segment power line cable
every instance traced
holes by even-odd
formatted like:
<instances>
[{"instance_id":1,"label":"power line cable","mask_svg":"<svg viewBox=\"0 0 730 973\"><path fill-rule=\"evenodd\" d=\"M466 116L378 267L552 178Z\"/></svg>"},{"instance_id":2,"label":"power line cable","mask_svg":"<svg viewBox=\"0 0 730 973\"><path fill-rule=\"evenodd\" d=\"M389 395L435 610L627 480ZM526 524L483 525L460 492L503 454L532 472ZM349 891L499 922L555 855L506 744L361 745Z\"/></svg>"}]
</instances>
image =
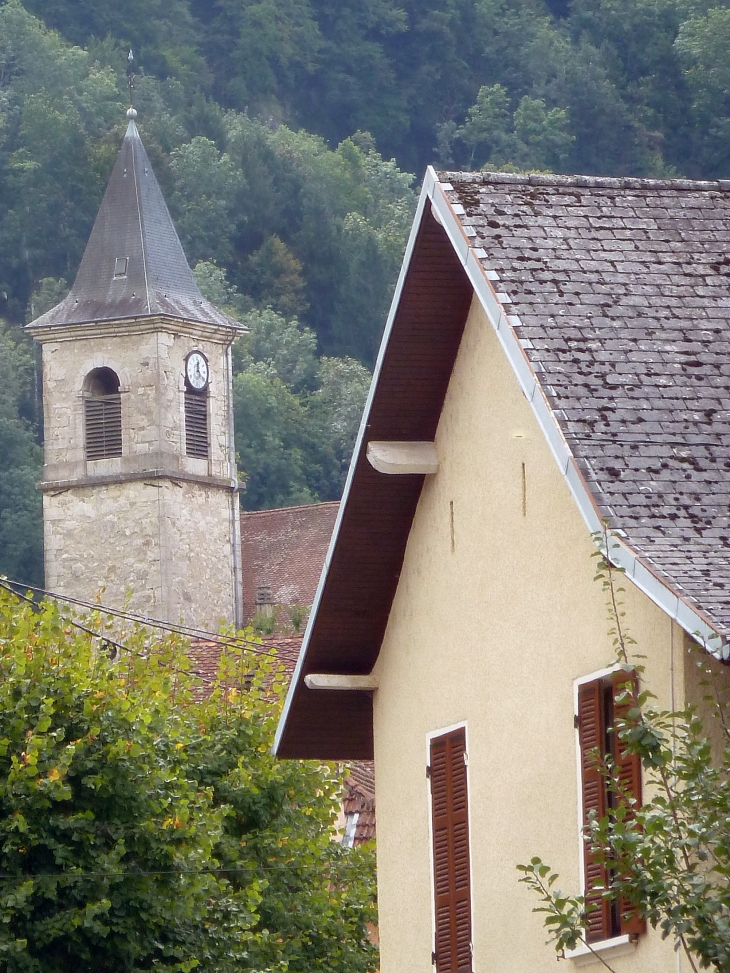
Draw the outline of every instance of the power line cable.
<instances>
[{"instance_id":1,"label":"power line cable","mask_svg":"<svg viewBox=\"0 0 730 973\"><path fill-rule=\"evenodd\" d=\"M113 608L99 603L91 603L67 595L63 595L38 586L27 584L4 578L7 584L3 586L17 594L14 588L30 590L45 597L92 611L97 611L117 617L149 627L171 632L202 641L211 642L224 647L241 647L250 652L275 659L282 657L278 653L261 647L261 643L239 636L228 637L197 628L166 622L126 610ZM6 586L14 586L12 589Z\"/></svg>"},{"instance_id":2,"label":"power line cable","mask_svg":"<svg viewBox=\"0 0 730 973\"><path fill-rule=\"evenodd\" d=\"M148 657L142 653L118 641L109 635L97 632L69 617L69 624L106 644L148 662ZM170 663L166 666L172 671L201 681L209 685L217 686L221 680L208 678L198 671L187 669ZM11 585L15 584L20 586L18 582L13 582L8 579L0 578L0 587L34 607L36 602L15 590ZM181 634L186 634L173 626L169 626L163 623L158 624L150 620L149 627L162 628ZM227 640L217 639L218 644L225 646L236 645L235 640ZM275 653L263 650L259 654L275 659L280 657ZM143 625L147 624L143 616L131 616L133 620ZM47 592L48 596L60 601L68 600L62 596ZM246 651L257 652L251 644L244 646ZM27 590L42 590L29 585ZM88 606L98 610L105 610L96 606ZM119 612L120 617L126 617L126 613ZM78 603L76 599L71 599L72 603Z\"/></svg>"},{"instance_id":3,"label":"power line cable","mask_svg":"<svg viewBox=\"0 0 730 973\"><path fill-rule=\"evenodd\" d=\"M94 611L98 611L127 619L151 627L158 628L191 637L227 645L235 645L243 643L249 646L257 646L261 644L245 637L227 637L198 628L161 621L129 610L113 608L97 602L89 602L40 587L7 579L9 584L32 591L50 598ZM264 649L260 650L265 653L273 654Z\"/></svg>"},{"instance_id":4,"label":"power line cable","mask_svg":"<svg viewBox=\"0 0 730 973\"><path fill-rule=\"evenodd\" d=\"M15 874L7 873L0 873L0 880L54 878L119 878L174 875L189 875L231 873L247 873L261 871L279 872L309 870L314 870L312 866L282 863L255 863L244 866L228 867L218 867L212 866L208 868L194 869L128 870L104 871L88 871L81 869L63 872L40 872L36 873L20 872Z\"/></svg>"}]
</instances>

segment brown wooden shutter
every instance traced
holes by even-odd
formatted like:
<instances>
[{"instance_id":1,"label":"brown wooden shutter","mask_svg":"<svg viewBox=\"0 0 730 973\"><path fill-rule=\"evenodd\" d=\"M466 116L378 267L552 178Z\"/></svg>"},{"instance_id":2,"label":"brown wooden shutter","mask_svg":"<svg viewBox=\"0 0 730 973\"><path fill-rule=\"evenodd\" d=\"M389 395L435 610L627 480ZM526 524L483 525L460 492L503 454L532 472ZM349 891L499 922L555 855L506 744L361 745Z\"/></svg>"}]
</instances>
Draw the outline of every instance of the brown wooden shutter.
<instances>
[{"instance_id":1,"label":"brown wooden shutter","mask_svg":"<svg viewBox=\"0 0 730 973\"><path fill-rule=\"evenodd\" d=\"M578 686L578 720L581 769L582 813L583 827L587 826L592 810L599 819L606 815L606 791L605 782L592 751L603 753L605 722L602 685L600 679ZM584 843L584 880L586 904L589 908L586 938L591 943L611 938L611 908L609 903L596 888L607 886L607 871L605 865L596 861L589 843Z\"/></svg>"},{"instance_id":2,"label":"brown wooden shutter","mask_svg":"<svg viewBox=\"0 0 730 973\"><path fill-rule=\"evenodd\" d=\"M437 973L472 973L470 871L466 753L465 729L461 729L432 740L430 751L430 777L431 783L435 908L435 961Z\"/></svg>"},{"instance_id":3,"label":"brown wooden shutter","mask_svg":"<svg viewBox=\"0 0 730 973\"><path fill-rule=\"evenodd\" d=\"M623 791L636 800L637 804L641 804L641 762L638 755L628 753L624 744L619 737L618 733L614 733L613 754L617 775ZM614 721L618 718L624 719L632 705L632 701L628 699L622 702L616 702L616 696L621 697L629 688L638 689L638 681L636 673L628 673L622 669L612 674L611 681L612 691L614 695ZM628 903L621 901L619 906L620 926L620 933L635 935L645 931L646 923L642 917L633 913Z\"/></svg>"}]
</instances>

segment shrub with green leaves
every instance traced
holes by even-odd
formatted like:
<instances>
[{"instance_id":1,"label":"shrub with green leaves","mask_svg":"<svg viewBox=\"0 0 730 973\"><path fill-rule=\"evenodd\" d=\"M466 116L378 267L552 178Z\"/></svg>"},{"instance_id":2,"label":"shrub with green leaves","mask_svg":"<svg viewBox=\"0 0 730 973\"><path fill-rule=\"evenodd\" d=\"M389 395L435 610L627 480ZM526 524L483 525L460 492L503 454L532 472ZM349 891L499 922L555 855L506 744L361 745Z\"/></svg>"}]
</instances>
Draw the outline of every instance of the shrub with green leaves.
<instances>
[{"instance_id":1,"label":"shrub with green leaves","mask_svg":"<svg viewBox=\"0 0 730 973\"><path fill-rule=\"evenodd\" d=\"M616 798L613 809L599 819L592 811L583 836L595 862L607 867L608 878L602 892L604 898L629 908L683 951L694 973L701 967L724 973L730 969L730 710L730 681L709 662L707 654L698 647L695 661L706 689L702 713L690 703L678 712L659 710L652 692L628 681L617 701L626 714L616 719L614 729L627 753L639 755L643 768L646 795L640 807L626 790L613 762L596 752L595 761ZM537 894L540 903L533 911L542 913L549 938L560 956L582 943L592 949L587 939L589 904L584 896L564 892L558 887L559 875L537 855L529 863L517 865L522 881ZM644 672L633 638L626 631L619 571L606 557L599 556L597 578L606 591L617 665L628 671ZM605 550L610 545L606 536L601 543ZM596 953L604 967L613 968Z\"/></svg>"},{"instance_id":2,"label":"shrub with green leaves","mask_svg":"<svg viewBox=\"0 0 730 973\"><path fill-rule=\"evenodd\" d=\"M367 923L373 919L373 864L370 850L350 852L331 839L342 779L334 766L275 761L270 751L281 689L281 673L276 660L252 645L225 648L219 677L205 686L193 677L181 640L93 615L83 622L87 628L126 646L112 661L106 641L83 630L50 603L34 607L3 590L0 594L0 968L12 973L76 973L98 971L313 971L364 973L376 965L375 951L367 938Z\"/></svg>"}]
</instances>

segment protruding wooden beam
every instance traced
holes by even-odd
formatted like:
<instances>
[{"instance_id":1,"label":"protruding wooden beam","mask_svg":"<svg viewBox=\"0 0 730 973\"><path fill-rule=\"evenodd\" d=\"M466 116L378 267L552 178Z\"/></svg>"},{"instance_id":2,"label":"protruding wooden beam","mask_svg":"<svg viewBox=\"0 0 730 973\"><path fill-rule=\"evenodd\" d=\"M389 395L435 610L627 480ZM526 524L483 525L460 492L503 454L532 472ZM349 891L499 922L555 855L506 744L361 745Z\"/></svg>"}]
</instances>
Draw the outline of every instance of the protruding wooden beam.
<instances>
[{"instance_id":1,"label":"protruding wooden beam","mask_svg":"<svg viewBox=\"0 0 730 973\"><path fill-rule=\"evenodd\" d=\"M304 681L307 688L315 690L358 690L373 691L378 688L377 682L371 674L364 675L327 674L313 673L305 676Z\"/></svg>"},{"instance_id":2,"label":"protruding wooden beam","mask_svg":"<svg viewBox=\"0 0 730 973\"><path fill-rule=\"evenodd\" d=\"M413 441L400 442L396 441L370 441L367 446L366 456L372 467L379 472L387 474L432 474L437 472L439 464L434 443Z\"/></svg>"}]
</instances>

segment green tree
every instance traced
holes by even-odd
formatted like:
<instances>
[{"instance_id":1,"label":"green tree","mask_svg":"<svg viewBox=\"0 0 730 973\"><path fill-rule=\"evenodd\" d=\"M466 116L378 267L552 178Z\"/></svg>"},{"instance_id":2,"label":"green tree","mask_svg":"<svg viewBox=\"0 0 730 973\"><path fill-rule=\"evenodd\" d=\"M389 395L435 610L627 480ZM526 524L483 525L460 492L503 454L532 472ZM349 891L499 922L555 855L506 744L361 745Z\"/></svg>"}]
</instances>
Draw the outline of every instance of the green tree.
<instances>
[{"instance_id":1,"label":"green tree","mask_svg":"<svg viewBox=\"0 0 730 973\"><path fill-rule=\"evenodd\" d=\"M523 96L514 112L510 113L507 91L501 84L481 88L475 105L469 110L468 119L462 127L456 130L455 135L471 149L471 164L476 160L497 167L518 167L524 169L560 169L568 158L574 137L569 133L567 111L561 108L547 109L544 100Z\"/></svg>"},{"instance_id":2,"label":"green tree","mask_svg":"<svg viewBox=\"0 0 730 973\"><path fill-rule=\"evenodd\" d=\"M696 155L702 172L722 177L727 173L730 162L730 8L718 7L707 11L705 15L692 17L681 24L674 47L685 67L687 83L691 94L695 127Z\"/></svg>"},{"instance_id":3,"label":"green tree","mask_svg":"<svg viewBox=\"0 0 730 973\"><path fill-rule=\"evenodd\" d=\"M336 498L330 495L337 481L337 462L324 437L318 436L321 426L311 414L306 398L297 396L278 376L273 365L266 363L256 363L234 378L234 400L237 452L246 487L241 500L245 509L258 509L309 503Z\"/></svg>"},{"instance_id":4,"label":"green tree","mask_svg":"<svg viewBox=\"0 0 730 973\"><path fill-rule=\"evenodd\" d=\"M246 291L251 294L258 305L270 306L285 316L296 315L306 311L308 306L305 295L306 283L302 274L302 263L296 258L288 247L276 234L269 235L262 245L250 255L246 269Z\"/></svg>"},{"instance_id":5,"label":"green tree","mask_svg":"<svg viewBox=\"0 0 730 973\"><path fill-rule=\"evenodd\" d=\"M251 331L234 344L234 400L237 453L247 486L241 501L247 510L339 499L371 379L369 371L353 358L317 358L315 333L269 309L251 312L242 318Z\"/></svg>"},{"instance_id":6,"label":"green tree","mask_svg":"<svg viewBox=\"0 0 730 973\"><path fill-rule=\"evenodd\" d=\"M192 270L194 276L202 294L215 305L231 314L235 318L242 319L245 314L252 310L252 301L238 292L237 288L229 283L225 269L218 266L214 261L199 261Z\"/></svg>"},{"instance_id":7,"label":"green tree","mask_svg":"<svg viewBox=\"0 0 730 973\"><path fill-rule=\"evenodd\" d=\"M320 46L320 33L308 0L222 0L214 5L198 0L193 0L193 9L204 25L204 49L210 63L215 65L217 88L224 103L240 110L250 110L280 117L296 88L305 83L315 66Z\"/></svg>"},{"instance_id":8,"label":"green tree","mask_svg":"<svg viewBox=\"0 0 730 973\"><path fill-rule=\"evenodd\" d=\"M511 150L509 100L507 90L501 83L490 86L482 86L479 91L476 102L469 110L467 118L463 126L454 130L453 135L461 139L471 152L469 163L474 166L477 150L481 149L482 163L493 157L502 158L509 155Z\"/></svg>"},{"instance_id":9,"label":"green tree","mask_svg":"<svg viewBox=\"0 0 730 973\"><path fill-rule=\"evenodd\" d=\"M26 8L74 44L84 46L93 38L101 39L110 35L120 40L126 48L133 47L137 61L150 71L162 76L174 74L188 78L204 73L204 62L197 50L197 36L195 22L191 16L187 0L128 0L122 5L109 0L24 0Z\"/></svg>"},{"instance_id":10,"label":"green tree","mask_svg":"<svg viewBox=\"0 0 730 973\"><path fill-rule=\"evenodd\" d=\"M66 297L69 292L69 288L65 279L49 277L41 279L31 296L26 314L27 321L31 322L54 307Z\"/></svg>"},{"instance_id":11,"label":"green tree","mask_svg":"<svg viewBox=\"0 0 730 973\"><path fill-rule=\"evenodd\" d=\"M14 241L21 241L20 253L10 257L27 290L40 277L68 275L80 260L95 213L100 187L79 117L71 103L58 98L50 100L44 92L26 97L22 111L19 146L12 155L8 175L8 187L16 202L5 215L4 229ZM48 227L54 227L54 234L49 234Z\"/></svg>"},{"instance_id":12,"label":"green tree","mask_svg":"<svg viewBox=\"0 0 730 973\"><path fill-rule=\"evenodd\" d=\"M319 374L320 386L313 399L323 411L326 425L340 468L340 483L344 483L365 405L372 377L369 371L357 361L351 358L324 358L320 360Z\"/></svg>"},{"instance_id":13,"label":"green tree","mask_svg":"<svg viewBox=\"0 0 730 973\"><path fill-rule=\"evenodd\" d=\"M342 781L333 766L277 762L269 752L281 690L276 661L259 654L248 639L224 651L220 676L202 695L177 636L166 638L92 614L84 619L84 629L48 602L36 608L3 591L0 598L0 951L7 973L83 973L87 971L262 971L364 973L375 965L375 951L367 940L366 923L372 916L372 861L369 851L351 856L331 836ZM121 654L112 662L108 650L114 637L125 639Z\"/></svg>"},{"instance_id":14,"label":"green tree","mask_svg":"<svg viewBox=\"0 0 730 973\"><path fill-rule=\"evenodd\" d=\"M175 192L170 202L176 217L176 225L189 260L212 260L220 264L229 261L232 255L232 241L230 236L231 214L237 202L237 195L244 184L243 174L226 153L221 154L211 140L198 135L190 142L172 150L170 157L170 168L175 182Z\"/></svg>"},{"instance_id":15,"label":"green tree","mask_svg":"<svg viewBox=\"0 0 730 973\"><path fill-rule=\"evenodd\" d=\"M521 100L514 114L514 132L517 144L516 149L516 160L519 164L545 168L559 169L563 167L569 155L570 147L575 138L568 132L568 119L566 109L556 107L548 110L543 99L533 99L526 95Z\"/></svg>"},{"instance_id":16,"label":"green tree","mask_svg":"<svg viewBox=\"0 0 730 973\"><path fill-rule=\"evenodd\" d=\"M300 327L296 318L288 320L268 307L265 311L253 311L242 320L250 329L250 335L239 340L236 350L236 361L242 369L247 355L252 362L264 363L272 368L279 379L296 393L316 387L318 363L316 352L316 337L310 329Z\"/></svg>"},{"instance_id":17,"label":"green tree","mask_svg":"<svg viewBox=\"0 0 730 973\"><path fill-rule=\"evenodd\" d=\"M43 546L41 497L36 488L42 470L42 451L35 441L33 420L35 411L34 382L34 358L27 342L18 339L4 323L0 323L0 454L2 461L0 472L0 572L24 583L41 584L43 580Z\"/></svg>"}]
</instances>

